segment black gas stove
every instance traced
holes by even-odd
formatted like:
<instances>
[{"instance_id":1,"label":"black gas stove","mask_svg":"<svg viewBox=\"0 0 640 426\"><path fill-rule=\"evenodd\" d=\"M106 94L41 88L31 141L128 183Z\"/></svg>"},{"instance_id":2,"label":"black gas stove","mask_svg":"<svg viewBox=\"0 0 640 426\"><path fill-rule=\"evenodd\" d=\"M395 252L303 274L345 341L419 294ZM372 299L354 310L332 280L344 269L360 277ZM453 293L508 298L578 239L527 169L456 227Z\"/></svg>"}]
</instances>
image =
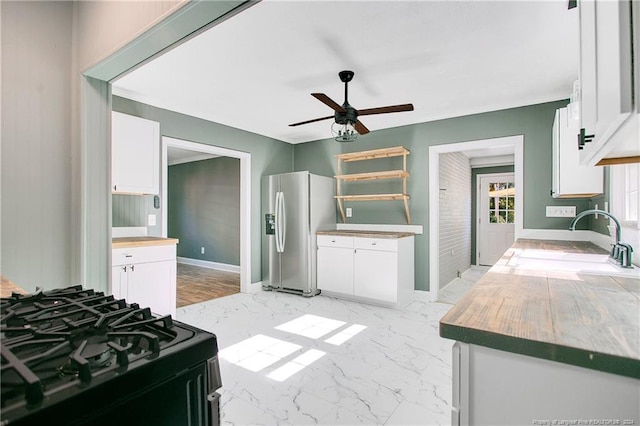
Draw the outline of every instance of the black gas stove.
<instances>
[{"instance_id":1,"label":"black gas stove","mask_svg":"<svg viewBox=\"0 0 640 426\"><path fill-rule=\"evenodd\" d=\"M213 426L219 424L218 389L221 385L217 354L217 341L215 335L173 320L170 316L154 316L149 309L78 286L27 295L14 294L0 301L0 347L1 359L0 382L0 425L165 425L169 426L192 425Z\"/></svg>"}]
</instances>

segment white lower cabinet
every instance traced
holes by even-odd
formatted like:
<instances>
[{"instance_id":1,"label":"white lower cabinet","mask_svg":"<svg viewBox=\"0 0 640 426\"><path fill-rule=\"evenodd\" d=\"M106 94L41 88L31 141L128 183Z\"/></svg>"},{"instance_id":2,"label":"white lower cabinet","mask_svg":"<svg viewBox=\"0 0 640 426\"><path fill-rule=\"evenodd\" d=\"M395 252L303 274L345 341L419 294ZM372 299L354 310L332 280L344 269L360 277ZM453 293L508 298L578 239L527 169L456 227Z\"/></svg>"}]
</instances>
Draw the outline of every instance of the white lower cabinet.
<instances>
[{"instance_id":1,"label":"white lower cabinet","mask_svg":"<svg viewBox=\"0 0 640 426\"><path fill-rule=\"evenodd\" d=\"M317 239L317 288L328 294L388 305L403 306L412 300L414 289L414 240L412 236L401 238L377 238L319 235Z\"/></svg>"},{"instance_id":2,"label":"white lower cabinet","mask_svg":"<svg viewBox=\"0 0 640 426\"><path fill-rule=\"evenodd\" d=\"M142 308L149 307L153 313L160 315L170 315L175 316L176 300L176 244L158 246L123 248L113 249L112 262L112 284L111 293L118 299L124 299L129 303L136 303Z\"/></svg>"},{"instance_id":3,"label":"white lower cabinet","mask_svg":"<svg viewBox=\"0 0 640 426\"><path fill-rule=\"evenodd\" d=\"M640 397L640 387L637 379L548 360L503 351L457 341L453 347L453 371L452 426L480 425L636 425L640 419L638 404Z\"/></svg>"}]
</instances>

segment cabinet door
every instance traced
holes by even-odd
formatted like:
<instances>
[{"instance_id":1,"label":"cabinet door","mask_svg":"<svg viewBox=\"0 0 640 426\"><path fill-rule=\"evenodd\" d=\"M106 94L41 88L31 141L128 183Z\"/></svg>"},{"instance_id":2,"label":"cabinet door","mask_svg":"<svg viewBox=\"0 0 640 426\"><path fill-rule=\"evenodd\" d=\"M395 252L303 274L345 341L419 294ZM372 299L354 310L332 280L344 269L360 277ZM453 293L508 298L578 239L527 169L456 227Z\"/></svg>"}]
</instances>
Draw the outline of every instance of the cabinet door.
<instances>
[{"instance_id":1,"label":"cabinet door","mask_svg":"<svg viewBox=\"0 0 640 426\"><path fill-rule=\"evenodd\" d=\"M398 281L398 259L397 252L373 250L356 249L354 256L354 295L383 301L397 303Z\"/></svg>"},{"instance_id":2,"label":"cabinet door","mask_svg":"<svg viewBox=\"0 0 640 426\"><path fill-rule=\"evenodd\" d=\"M354 293L353 282L354 277L353 248L333 247L327 247L319 246L317 252L317 289L351 295Z\"/></svg>"},{"instance_id":3,"label":"cabinet door","mask_svg":"<svg viewBox=\"0 0 640 426\"><path fill-rule=\"evenodd\" d=\"M126 298L127 303L138 303L141 308L149 307L153 313L161 315L175 315L175 294L176 270L175 261L163 261L161 262L155 262L135 264L130 266Z\"/></svg>"},{"instance_id":4,"label":"cabinet door","mask_svg":"<svg viewBox=\"0 0 640 426\"><path fill-rule=\"evenodd\" d=\"M620 138L614 134L630 116L633 109L633 88L631 18L631 6L628 0L617 1L597 0L583 0L579 2L580 12L580 47L581 55L580 64L581 94L581 125L587 135L594 135L592 142L587 143L581 155L581 163L592 164L612 150Z\"/></svg>"},{"instance_id":5,"label":"cabinet door","mask_svg":"<svg viewBox=\"0 0 640 426\"><path fill-rule=\"evenodd\" d=\"M116 112L112 112L112 191L119 193L158 194L159 190L159 123L152 121Z\"/></svg>"},{"instance_id":6,"label":"cabinet door","mask_svg":"<svg viewBox=\"0 0 640 426\"><path fill-rule=\"evenodd\" d=\"M126 291L128 275L128 266L120 265L122 266L113 266L112 271L111 294L117 299L126 299Z\"/></svg>"},{"instance_id":7,"label":"cabinet door","mask_svg":"<svg viewBox=\"0 0 640 426\"><path fill-rule=\"evenodd\" d=\"M553 127L553 190L552 194L554 198L569 198L592 197L603 192L603 169L599 167L585 166L580 164L579 152L576 135L579 130L576 121L569 118L567 108L557 109Z\"/></svg>"}]
</instances>

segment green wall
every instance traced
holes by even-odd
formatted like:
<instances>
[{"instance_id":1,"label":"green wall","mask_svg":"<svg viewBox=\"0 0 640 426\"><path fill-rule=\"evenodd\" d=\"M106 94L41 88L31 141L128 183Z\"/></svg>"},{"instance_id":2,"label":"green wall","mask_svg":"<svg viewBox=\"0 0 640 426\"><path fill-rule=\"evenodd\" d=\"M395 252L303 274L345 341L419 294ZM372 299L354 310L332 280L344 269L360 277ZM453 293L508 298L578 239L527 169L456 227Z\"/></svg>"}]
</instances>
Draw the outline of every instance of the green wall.
<instances>
[{"instance_id":1,"label":"green wall","mask_svg":"<svg viewBox=\"0 0 640 426\"><path fill-rule=\"evenodd\" d=\"M251 282L258 282L262 280L261 265L261 255L262 222L260 217L261 195L261 176L293 171L293 145L252 133L197 118L114 96L113 101L113 110L136 116L154 120L160 122L160 135L251 153L251 203L252 207L251 218Z\"/></svg>"},{"instance_id":2,"label":"green wall","mask_svg":"<svg viewBox=\"0 0 640 426\"><path fill-rule=\"evenodd\" d=\"M295 170L306 170L323 175L333 176L336 170L335 154L402 145L410 149L411 154L408 158L408 168L411 174L408 184L408 192L411 196L410 205L412 224L424 225L424 234L416 236L416 289L429 290L429 284L428 173L428 150L430 146L524 134L524 229L568 229L570 218L545 218L545 205L577 205L577 212L589 208L589 200L555 200L550 195L552 171L552 157L551 132L556 108L566 107L568 100L559 101L430 122L376 131L360 137L355 143L341 144L329 139L294 145ZM398 224L406 223L401 202L387 202L352 203L354 217L348 220L354 223L375 223ZM397 167L393 159L385 160L373 160L378 164L367 164L373 171ZM363 121L374 128L376 116ZM385 186L380 186L381 193Z\"/></svg>"},{"instance_id":3,"label":"green wall","mask_svg":"<svg viewBox=\"0 0 640 426\"><path fill-rule=\"evenodd\" d=\"M177 256L188 258L239 266L240 262L240 160L235 158L221 157L169 166L168 177L168 237L178 238ZM205 247L205 254L201 253L201 247Z\"/></svg>"}]
</instances>

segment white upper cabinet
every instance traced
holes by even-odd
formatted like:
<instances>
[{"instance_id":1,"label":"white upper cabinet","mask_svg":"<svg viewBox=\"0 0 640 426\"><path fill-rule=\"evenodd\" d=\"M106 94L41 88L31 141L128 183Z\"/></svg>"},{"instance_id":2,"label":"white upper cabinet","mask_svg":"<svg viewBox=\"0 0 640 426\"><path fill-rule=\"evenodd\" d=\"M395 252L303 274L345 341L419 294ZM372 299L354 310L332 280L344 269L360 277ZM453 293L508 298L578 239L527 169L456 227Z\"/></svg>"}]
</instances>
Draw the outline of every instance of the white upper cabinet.
<instances>
[{"instance_id":1,"label":"white upper cabinet","mask_svg":"<svg viewBox=\"0 0 640 426\"><path fill-rule=\"evenodd\" d=\"M619 162L640 161L639 125L640 119L636 95L634 103L634 86L639 85L638 72L633 72L634 48L637 63L638 35L633 35L632 28L639 30L637 10L633 11L635 25L632 21L632 8L629 0L612 1L608 0L581 0L579 4L580 22L580 53L581 123L577 134L582 133L582 150L580 154L580 163L588 165L604 165ZM633 36L636 40L634 47Z\"/></svg>"},{"instance_id":2,"label":"white upper cabinet","mask_svg":"<svg viewBox=\"0 0 640 426\"><path fill-rule=\"evenodd\" d=\"M552 180L553 184L552 194L553 198L589 198L601 194L603 190L603 171L602 167L585 166L580 164L577 134L579 130L579 125L578 121L569 117L568 108L560 108L556 112L553 128L553 176Z\"/></svg>"},{"instance_id":3,"label":"white upper cabinet","mask_svg":"<svg viewBox=\"0 0 640 426\"><path fill-rule=\"evenodd\" d=\"M157 122L117 112L112 112L112 193L139 194L159 194L159 171L160 167L159 148L159 123Z\"/></svg>"}]
</instances>

